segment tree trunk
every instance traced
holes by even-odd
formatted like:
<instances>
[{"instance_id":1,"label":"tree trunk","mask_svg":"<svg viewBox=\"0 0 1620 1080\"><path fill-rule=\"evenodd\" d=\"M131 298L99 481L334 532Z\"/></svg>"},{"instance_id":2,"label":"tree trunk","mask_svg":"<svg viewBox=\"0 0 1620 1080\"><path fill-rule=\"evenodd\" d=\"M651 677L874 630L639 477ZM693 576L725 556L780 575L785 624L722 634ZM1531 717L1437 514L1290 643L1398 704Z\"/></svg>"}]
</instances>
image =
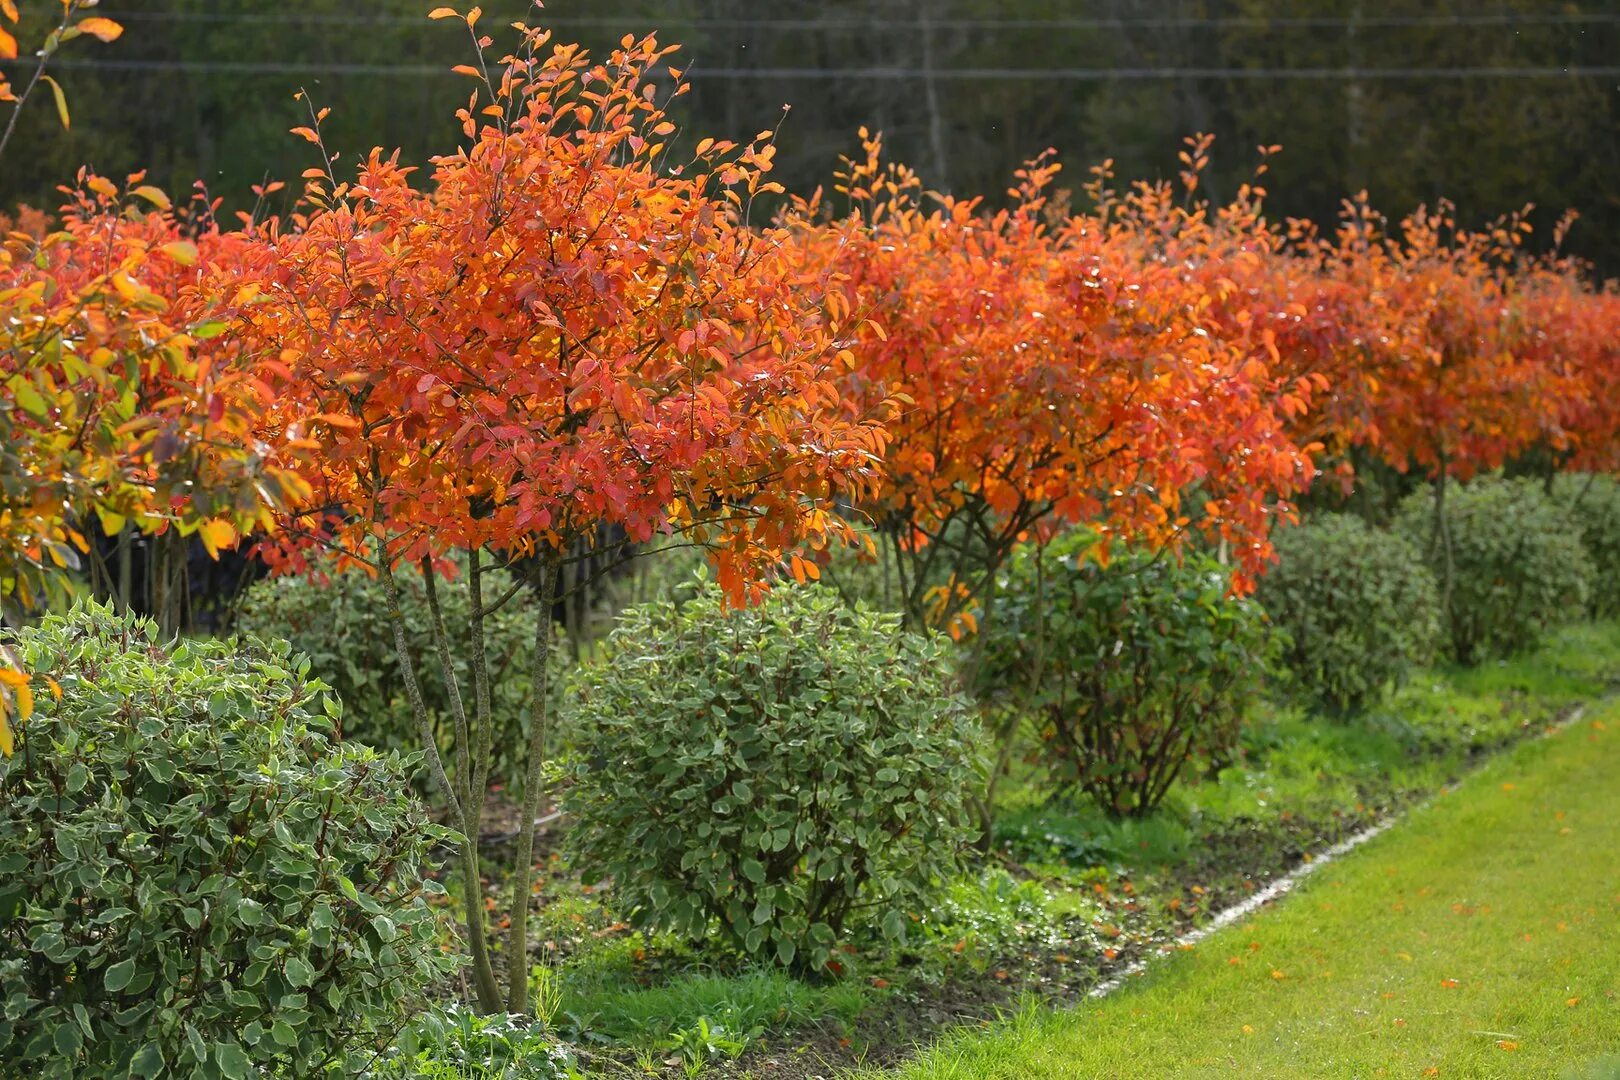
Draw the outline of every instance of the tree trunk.
<instances>
[{"instance_id":1,"label":"tree trunk","mask_svg":"<svg viewBox=\"0 0 1620 1080\"><path fill-rule=\"evenodd\" d=\"M399 599L399 587L385 543L380 536L372 544L379 574L383 583L396 652L408 700L431 773L464 837L460 852L464 887L464 916L479 1008L487 1014L501 1011L501 996L488 953L478 850L481 827L480 801L473 798L463 801L448 777L432 728L410 649ZM436 595L430 597L430 604L436 601ZM440 619L437 610L432 617Z\"/></svg>"},{"instance_id":2,"label":"tree trunk","mask_svg":"<svg viewBox=\"0 0 1620 1080\"><path fill-rule=\"evenodd\" d=\"M549 669L552 611L563 552L558 548L544 555L539 571L539 594L536 609L536 633L532 660L531 723L522 814L513 876L510 909L511 925L508 942L509 977L506 1008L512 1013L526 1013L528 1008L527 920L533 871L535 823L540 807L546 731L549 718Z\"/></svg>"}]
</instances>

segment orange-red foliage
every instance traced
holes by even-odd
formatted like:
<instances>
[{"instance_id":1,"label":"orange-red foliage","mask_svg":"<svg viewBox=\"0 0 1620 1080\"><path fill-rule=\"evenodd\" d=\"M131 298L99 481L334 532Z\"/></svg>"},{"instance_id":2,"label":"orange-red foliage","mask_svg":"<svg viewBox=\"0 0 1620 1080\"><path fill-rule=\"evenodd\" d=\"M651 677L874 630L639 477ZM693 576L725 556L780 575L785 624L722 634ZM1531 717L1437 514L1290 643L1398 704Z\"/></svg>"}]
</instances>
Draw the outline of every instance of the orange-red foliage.
<instances>
[{"instance_id":1,"label":"orange-red foliage","mask_svg":"<svg viewBox=\"0 0 1620 1080\"><path fill-rule=\"evenodd\" d=\"M539 30L524 30L522 43L460 113L468 148L437 158L428 184L416 185L395 159L373 151L352 184L312 169L307 214L259 229L240 263L206 288L232 299L235 332L276 394L263 427L307 447L311 497L288 509L298 528L351 559L369 559L380 541L393 561L484 545L515 555L553 551L608 524L641 541L673 526L720 547L721 581L738 600L782 552L835 526L834 500L867 484L883 447L880 428L841 409L838 386L841 311L821 302L823 282L790 259L779 232L745 225L748 203L764 190L774 150L765 136L743 147L704 140L678 165L665 141L674 132L650 76L672 53L650 37L626 41L601 64ZM319 112L303 134L318 143Z\"/></svg>"}]
</instances>

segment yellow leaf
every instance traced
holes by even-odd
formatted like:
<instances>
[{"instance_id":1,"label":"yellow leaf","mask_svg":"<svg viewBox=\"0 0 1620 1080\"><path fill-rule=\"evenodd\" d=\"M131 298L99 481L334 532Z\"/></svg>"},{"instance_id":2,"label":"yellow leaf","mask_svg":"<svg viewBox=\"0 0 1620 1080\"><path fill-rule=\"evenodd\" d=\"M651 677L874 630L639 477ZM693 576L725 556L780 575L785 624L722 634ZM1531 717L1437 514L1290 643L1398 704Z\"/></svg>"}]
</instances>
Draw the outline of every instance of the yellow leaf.
<instances>
[{"instance_id":1,"label":"yellow leaf","mask_svg":"<svg viewBox=\"0 0 1620 1080\"><path fill-rule=\"evenodd\" d=\"M45 675L44 679L55 701L60 701L63 696L63 692L59 683L53 678Z\"/></svg>"},{"instance_id":2,"label":"yellow leaf","mask_svg":"<svg viewBox=\"0 0 1620 1080\"><path fill-rule=\"evenodd\" d=\"M24 672L8 668L0 668L0 684L14 688L25 686L29 683L29 676Z\"/></svg>"},{"instance_id":3,"label":"yellow leaf","mask_svg":"<svg viewBox=\"0 0 1620 1080\"><path fill-rule=\"evenodd\" d=\"M111 18L99 17L84 18L77 23L78 30L96 37L103 42L112 42L121 36L123 32L123 26Z\"/></svg>"},{"instance_id":4,"label":"yellow leaf","mask_svg":"<svg viewBox=\"0 0 1620 1080\"><path fill-rule=\"evenodd\" d=\"M459 17L459 13L449 7L438 7L429 12L428 18L435 20L450 18Z\"/></svg>"},{"instance_id":5,"label":"yellow leaf","mask_svg":"<svg viewBox=\"0 0 1620 1080\"><path fill-rule=\"evenodd\" d=\"M3 702L0 702L0 754L6 757L12 756L14 749L14 740L12 730L7 720Z\"/></svg>"},{"instance_id":6,"label":"yellow leaf","mask_svg":"<svg viewBox=\"0 0 1620 1080\"><path fill-rule=\"evenodd\" d=\"M182 266L191 266L196 264L198 260L198 250L193 243L186 241L173 241L162 246L160 250Z\"/></svg>"},{"instance_id":7,"label":"yellow leaf","mask_svg":"<svg viewBox=\"0 0 1620 1080\"><path fill-rule=\"evenodd\" d=\"M231 546L236 541L236 530L230 522L220 517L206 522L197 530L210 557L217 559L219 550Z\"/></svg>"},{"instance_id":8,"label":"yellow leaf","mask_svg":"<svg viewBox=\"0 0 1620 1080\"><path fill-rule=\"evenodd\" d=\"M10 383L17 405L26 413L37 418L45 416L49 410L49 406L34 384L22 375L17 375Z\"/></svg>"},{"instance_id":9,"label":"yellow leaf","mask_svg":"<svg viewBox=\"0 0 1620 1080\"><path fill-rule=\"evenodd\" d=\"M20 19L20 14L13 0L0 0L0 13L3 13L13 23L17 23Z\"/></svg>"},{"instance_id":10,"label":"yellow leaf","mask_svg":"<svg viewBox=\"0 0 1620 1080\"><path fill-rule=\"evenodd\" d=\"M0 59L16 59L18 55L18 46L15 37L3 29L0 29Z\"/></svg>"},{"instance_id":11,"label":"yellow leaf","mask_svg":"<svg viewBox=\"0 0 1620 1080\"><path fill-rule=\"evenodd\" d=\"M19 722L28 719L34 711L34 702L32 690L29 684L25 683L15 689L18 718Z\"/></svg>"},{"instance_id":12,"label":"yellow leaf","mask_svg":"<svg viewBox=\"0 0 1620 1080\"><path fill-rule=\"evenodd\" d=\"M133 189L132 193L147 200L159 209L166 211L172 208L171 200L161 189L151 185L142 185Z\"/></svg>"},{"instance_id":13,"label":"yellow leaf","mask_svg":"<svg viewBox=\"0 0 1620 1080\"><path fill-rule=\"evenodd\" d=\"M70 128L70 116L64 91L60 85L50 75L44 75L40 77L46 82L50 84L60 120L64 129Z\"/></svg>"},{"instance_id":14,"label":"yellow leaf","mask_svg":"<svg viewBox=\"0 0 1620 1080\"><path fill-rule=\"evenodd\" d=\"M107 510L98 508L98 513L105 534L110 537L118 535L125 527L126 519L123 515Z\"/></svg>"}]
</instances>

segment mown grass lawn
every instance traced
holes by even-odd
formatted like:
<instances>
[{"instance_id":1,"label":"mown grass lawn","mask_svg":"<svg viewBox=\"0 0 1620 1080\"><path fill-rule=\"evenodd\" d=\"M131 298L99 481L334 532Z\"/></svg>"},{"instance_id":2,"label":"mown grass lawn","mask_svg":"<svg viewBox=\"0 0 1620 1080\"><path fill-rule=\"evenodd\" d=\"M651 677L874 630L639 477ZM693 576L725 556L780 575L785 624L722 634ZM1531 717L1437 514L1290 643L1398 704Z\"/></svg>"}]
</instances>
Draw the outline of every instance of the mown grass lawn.
<instances>
[{"instance_id":1,"label":"mown grass lawn","mask_svg":"<svg viewBox=\"0 0 1620 1080\"><path fill-rule=\"evenodd\" d=\"M1620 1049L1620 704L1595 707L1569 728L1509 752L1340 863L1324 868L1289 899L1169 960L1103 1001L1066 1013L1031 1011L993 1032L949 1038L897 1074L905 1080L1052 1077L1548 1077L1609 1075L1599 1059Z\"/></svg>"}]
</instances>

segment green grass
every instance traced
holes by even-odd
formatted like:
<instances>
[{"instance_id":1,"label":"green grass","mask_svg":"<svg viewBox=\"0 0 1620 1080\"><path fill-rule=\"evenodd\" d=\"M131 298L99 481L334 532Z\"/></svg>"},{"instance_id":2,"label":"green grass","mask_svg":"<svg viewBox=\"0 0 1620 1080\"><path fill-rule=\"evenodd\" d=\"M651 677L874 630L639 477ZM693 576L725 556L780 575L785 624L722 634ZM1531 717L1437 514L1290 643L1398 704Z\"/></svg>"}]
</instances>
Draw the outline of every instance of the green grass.
<instances>
[{"instance_id":1,"label":"green grass","mask_svg":"<svg viewBox=\"0 0 1620 1080\"><path fill-rule=\"evenodd\" d=\"M897 1074L900 1080L1125 1077L1543 1077L1612 1075L1599 1059L1620 1045L1620 721L1620 705L1609 703L1550 739L1523 744L1411 815L1395 829L1308 880L1299 892L1278 906L1156 965L1150 973L1103 1001L1061 1014L1029 1008L989 1034L964 1033L947 1039ZM1596 669L1585 684L1566 670L1529 689L1566 700L1599 688ZM1511 668L1482 669L1458 680L1482 692L1500 692ZM1612 650L1613 627L1591 629Z\"/></svg>"},{"instance_id":2,"label":"green grass","mask_svg":"<svg viewBox=\"0 0 1620 1080\"><path fill-rule=\"evenodd\" d=\"M1001 835L1036 880L1019 880L991 866L950 885L903 957L890 950L866 950L844 957L846 977L825 981L754 969L665 935L626 934L612 909L610 893L584 892L556 866L532 925L538 941L557 946L554 1031L584 1047L627 1062L637 1055L670 1056L705 1025L721 1027L740 1047L778 1046L815 1026L850 1035L855 1047L925 1036L927 1031L862 1027L895 997L990 982L1005 967L1013 970L1012 989L1022 985L1017 958L1038 952L1086 953L1083 941L1047 941L1065 918L1122 925L1130 941L1173 931L1168 903L1198 881L1212 890L1199 907L1212 909L1241 898L1248 873L1287 866L1286 850L1320 850L1332 821L1347 830L1392 806L1455 781L1476 765L1479 755L1546 726L1564 706L1602 696L1620 665L1620 623L1562 628L1537 653L1472 669L1443 668L1422 672L1374 712L1333 721L1284 705L1267 710L1246 737L1245 757L1215 779L1181 783L1161 811L1143 820L1112 820L1082 801L1049 803L1040 776L1032 771L1004 789ZM1248 835L1241 864L1207 858L1208 838L1234 828ZM1017 1030L1047 1031L1033 1008ZM1124 877L1136 886L1129 912L1118 889ZM1102 900L1092 890L1098 885L1112 891Z\"/></svg>"},{"instance_id":3,"label":"green grass","mask_svg":"<svg viewBox=\"0 0 1620 1080\"><path fill-rule=\"evenodd\" d=\"M840 982L813 986L781 972L756 970L740 974L683 973L662 985L645 988L626 986L568 987L563 994L562 1013L586 1032L619 1044L661 1046L676 1033L694 1027L700 1019L741 1035L815 1019L834 1018L850 1021L870 1002L866 986Z\"/></svg>"}]
</instances>

